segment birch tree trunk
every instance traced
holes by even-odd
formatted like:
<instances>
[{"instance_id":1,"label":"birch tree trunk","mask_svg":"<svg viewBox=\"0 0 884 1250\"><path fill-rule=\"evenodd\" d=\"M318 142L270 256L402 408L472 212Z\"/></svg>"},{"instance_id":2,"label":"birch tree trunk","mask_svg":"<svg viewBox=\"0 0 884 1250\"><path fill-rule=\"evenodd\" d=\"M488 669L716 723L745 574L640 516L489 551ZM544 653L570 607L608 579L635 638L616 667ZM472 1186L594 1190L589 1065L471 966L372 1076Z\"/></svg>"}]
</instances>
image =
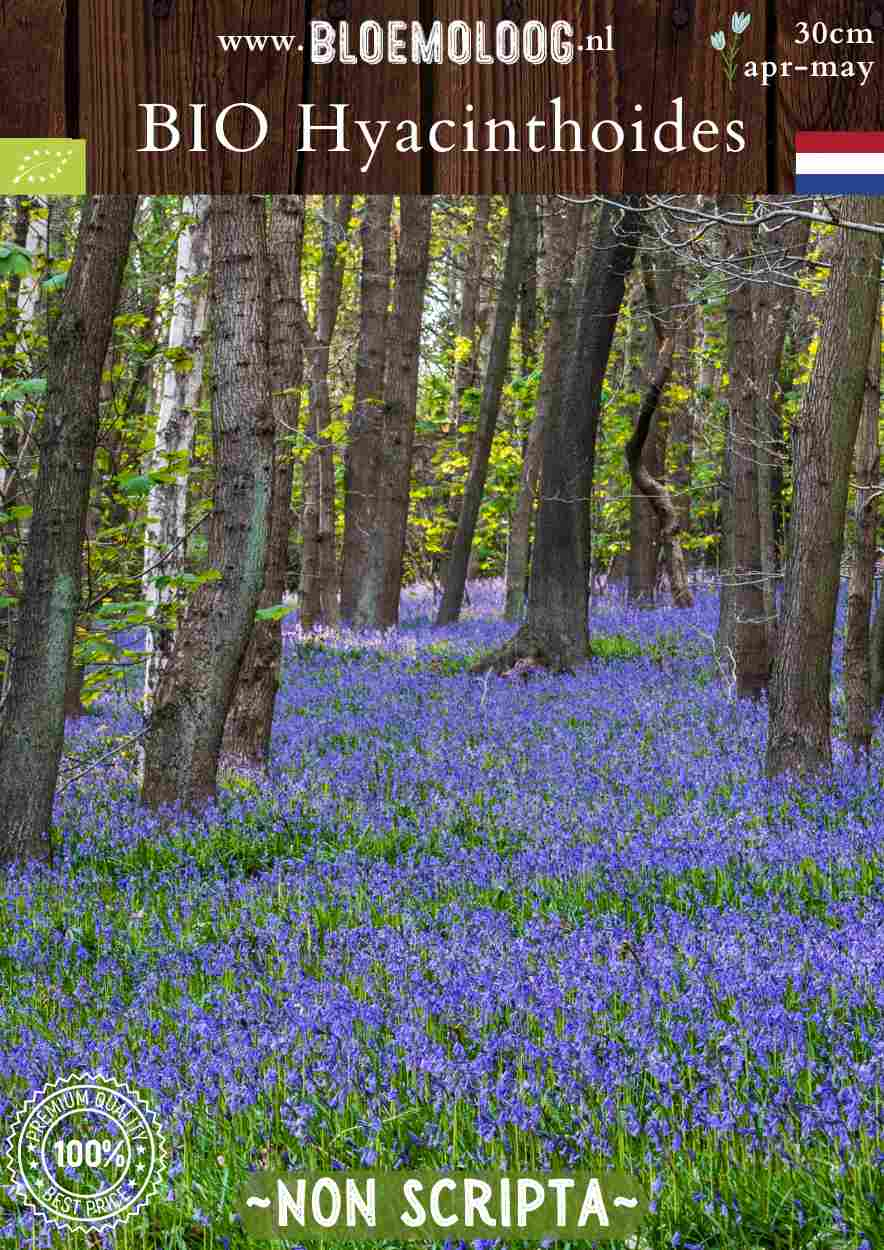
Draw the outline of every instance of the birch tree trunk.
<instances>
[{"instance_id":1,"label":"birch tree trunk","mask_svg":"<svg viewBox=\"0 0 884 1250\"><path fill-rule=\"evenodd\" d=\"M151 808L176 801L192 809L215 797L222 735L252 627L263 582L268 539L273 469L274 426L269 367L269 277L264 196L215 196L211 204L213 341L212 380L212 417L215 481L209 537L209 565L220 574L219 580L201 585L189 600L176 634L173 651L160 676L145 752L142 798Z\"/></svg>"},{"instance_id":2,"label":"birch tree trunk","mask_svg":"<svg viewBox=\"0 0 884 1250\"><path fill-rule=\"evenodd\" d=\"M758 375L754 352L751 291L748 284L750 248L746 231L734 227L727 232L729 254L737 264L743 263L748 280L737 282L728 299L728 354L729 368L727 437L733 562L725 575L732 580L727 602L733 613L733 621L719 628L720 635L731 639L737 697L758 697L767 687L769 676L768 629L766 622L759 511L759 448L762 441L756 400Z\"/></svg>"},{"instance_id":3,"label":"birch tree trunk","mask_svg":"<svg viewBox=\"0 0 884 1250\"><path fill-rule=\"evenodd\" d=\"M819 351L794 429L794 491L782 618L771 686L767 768L770 777L789 770L803 774L831 765L831 660L849 477L865 385L870 345L879 306L881 235L841 228L823 303ZM863 224L882 220L884 201L879 197L845 197L842 210L845 219Z\"/></svg>"},{"instance_id":4,"label":"birch tree trunk","mask_svg":"<svg viewBox=\"0 0 884 1250\"><path fill-rule=\"evenodd\" d=\"M64 699L80 590L82 544L98 429L100 376L108 345L128 251L136 203L135 196L95 196L85 200L75 255L52 334L44 414L37 437L39 465L8 690L0 718L0 863L50 858L49 828L64 732Z\"/></svg>"},{"instance_id":5,"label":"birch tree trunk","mask_svg":"<svg viewBox=\"0 0 884 1250\"><path fill-rule=\"evenodd\" d=\"M183 570L187 496L186 460L192 449L203 370L203 345L207 308L206 276L209 262L209 225L210 195L186 196L181 210L193 220L182 229L178 239L173 311L168 336L168 354L162 370L155 442L148 469L173 471L176 480L153 485L148 496L144 546L143 598L149 603L152 623L145 633L146 656L143 703L145 714L150 714L161 671L171 652L174 630L168 613L178 594L173 586L157 586L159 576L174 576ZM182 356L189 358L189 368L182 369Z\"/></svg>"}]
</instances>

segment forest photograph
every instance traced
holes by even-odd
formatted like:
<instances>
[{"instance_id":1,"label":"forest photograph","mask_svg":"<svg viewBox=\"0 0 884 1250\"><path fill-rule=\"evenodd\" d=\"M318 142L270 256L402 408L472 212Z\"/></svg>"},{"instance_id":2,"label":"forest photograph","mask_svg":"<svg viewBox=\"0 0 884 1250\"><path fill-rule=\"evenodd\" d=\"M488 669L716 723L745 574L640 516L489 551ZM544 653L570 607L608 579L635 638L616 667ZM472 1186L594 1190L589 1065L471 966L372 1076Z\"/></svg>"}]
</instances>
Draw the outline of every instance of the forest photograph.
<instances>
[{"instance_id":1,"label":"forest photograph","mask_svg":"<svg viewBox=\"0 0 884 1250\"><path fill-rule=\"evenodd\" d=\"M884 628L881 439L883 197L671 194L519 195L121 195L0 197L0 1247L234 1250L251 1244L236 1202L245 1178L262 1169L548 1172L613 1167L637 1179L651 1204L639 1231L610 1245L644 1250L884 1250ZM134 1154L126 1218L71 1222L64 1194L100 1193L119 1153L107 1129L91 1140L26 1136L41 1095L85 1074L138 1094L164 1141L153 1187L139 1189ZM484 1235L477 1250L538 1242ZM41 1201L50 1164L58 1205Z\"/></svg>"}]
</instances>

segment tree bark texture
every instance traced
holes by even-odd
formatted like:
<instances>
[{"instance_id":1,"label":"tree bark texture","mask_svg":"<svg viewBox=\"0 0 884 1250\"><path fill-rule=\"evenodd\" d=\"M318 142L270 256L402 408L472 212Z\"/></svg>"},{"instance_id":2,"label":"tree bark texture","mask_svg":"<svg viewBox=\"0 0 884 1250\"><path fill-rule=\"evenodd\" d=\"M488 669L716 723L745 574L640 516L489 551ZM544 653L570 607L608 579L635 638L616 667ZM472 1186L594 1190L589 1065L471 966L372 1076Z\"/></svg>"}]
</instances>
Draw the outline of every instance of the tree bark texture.
<instances>
[{"instance_id":1,"label":"tree bark texture","mask_svg":"<svg viewBox=\"0 0 884 1250\"><path fill-rule=\"evenodd\" d=\"M367 572L369 541L377 517L380 464L384 422L384 388L388 343L388 308L390 297L390 260L392 196L366 197L362 230L362 254L359 344L356 365L353 414L350 424L345 464L345 513L341 581L341 616L344 621L356 623L360 586Z\"/></svg>"},{"instance_id":2,"label":"tree bark texture","mask_svg":"<svg viewBox=\"0 0 884 1250\"><path fill-rule=\"evenodd\" d=\"M307 434L314 448L304 467L304 499L302 529L302 559L298 617L303 630L310 631L320 622L328 626L336 625L339 618L335 510L335 468L334 445L326 434L331 418L328 374L332 341L336 327L346 260L339 249L345 241L354 196L325 195L322 210L323 232L315 333L305 324L301 326L307 349L310 401Z\"/></svg>"},{"instance_id":3,"label":"tree bark texture","mask_svg":"<svg viewBox=\"0 0 884 1250\"><path fill-rule=\"evenodd\" d=\"M869 751L872 739L872 679L870 649L870 619L876 560L876 543L878 512L878 486L880 462L879 429L881 386L881 325L879 314L873 329L861 418L855 453L856 492L855 497L853 553L850 567L844 651L844 681L847 709L847 737L855 754Z\"/></svg>"},{"instance_id":4,"label":"tree bark texture","mask_svg":"<svg viewBox=\"0 0 884 1250\"><path fill-rule=\"evenodd\" d=\"M187 475L183 466L192 449L196 420L196 411L202 384L203 335L205 331L207 308L206 278L209 260L209 195L186 196L182 210L193 219L179 233L173 308L168 338L169 356L163 365L155 446L148 466L155 470L173 467L175 481L155 483L148 494L144 547L143 593L156 623L145 632L144 710L149 715L161 670L171 652L174 633L171 621L162 619L177 596L174 587L157 585L158 577L178 574L184 570L187 494ZM181 355L189 357L189 369L181 369Z\"/></svg>"},{"instance_id":5,"label":"tree bark texture","mask_svg":"<svg viewBox=\"0 0 884 1250\"><path fill-rule=\"evenodd\" d=\"M823 305L819 350L793 433L794 490L782 617L771 685L767 769L771 776L787 771L803 774L831 765L830 706L831 659L849 476L865 386L871 338L878 313L881 252L881 236L857 230L840 230ZM880 197L846 197L841 208L845 219L867 224L881 219L884 206Z\"/></svg>"},{"instance_id":6,"label":"tree bark texture","mask_svg":"<svg viewBox=\"0 0 884 1250\"><path fill-rule=\"evenodd\" d=\"M264 197L255 196L217 196L211 207L213 340L212 383L212 421L215 485L209 535L209 563L220 579L200 585L189 601L177 632L172 656L161 675L145 749L143 799L152 808L175 801L194 809L215 796L222 736L262 588L268 539L273 469L274 427L269 367L269 275Z\"/></svg>"},{"instance_id":7,"label":"tree bark texture","mask_svg":"<svg viewBox=\"0 0 884 1250\"><path fill-rule=\"evenodd\" d=\"M271 291L270 300L269 366L272 389L275 441L270 526L259 609L270 609L281 605L285 591L289 540L292 523L293 464L287 440L290 431L297 428L304 371L300 313L301 263L304 227L304 198L296 195L273 196L268 241ZM256 619L242 662L234 698L227 716L223 745L224 754L262 771L268 765L275 700L280 680L283 652L282 619Z\"/></svg>"},{"instance_id":8,"label":"tree bark texture","mask_svg":"<svg viewBox=\"0 0 884 1250\"><path fill-rule=\"evenodd\" d=\"M776 639L776 583L781 561L779 542L782 526L783 463L785 450L780 402L779 378L786 336L796 298L796 289L808 243L810 223L804 219L786 224L773 234L754 238L755 268L771 275L771 280L752 283L752 308L758 436L758 503L765 616L767 623L769 653L773 655ZM764 203L778 203L783 197L764 197Z\"/></svg>"},{"instance_id":9,"label":"tree bark texture","mask_svg":"<svg viewBox=\"0 0 884 1250\"><path fill-rule=\"evenodd\" d=\"M570 671L588 659L589 640L588 621L591 544L591 498L602 389L620 308L640 238L642 220L632 209L632 198L625 197L622 208L606 202L599 217L592 253L582 275L576 328L557 421L546 420L543 438L542 483L529 591L527 622L508 643L478 660L473 670L505 671L521 658L536 660L556 672Z\"/></svg>"},{"instance_id":10,"label":"tree bark texture","mask_svg":"<svg viewBox=\"0 0 884 1250\"><path fill-rule=\"evenodd\" d=\"M418 391L420 340L429 261L432 197L401 196L400 201L400 231L397 258L394 313L392 319L379 453L376 516L368 538L365 571L358 588L355 625L383 629L397 625L405 548Z\"/></svg>"},{"instance_id":11,"label":"tree bark texture","mask_svg":"<svg viewBox=\"0 0 884 1250\"><path fill-rule=\"evenodd\" d=\"M64 733L64 704L80 590L81 556L98 427L100 380L127 257L136 204L135 196L95 196L84 202L76 251L52 335L44 416L36 436L39 464L7 695L0 717L0 863L50 856L49 830Z\"/></svg>"},{"instance_id":12,"label":"tree bark texture","mask_svg":"<svg viewBox=\"0 0 884 1250\"><path fill-rule=\"evenodd\" d=\"M506 574L505 618L520 623L526 608L531 527L540 475L542 452L542 431L551 411L556 413L561 397L562 347L571 301L578 235L583 207L575 204L561 205L549 196L545 201L547 262L544 267L543 284L549 319L544 337L543 364L535 415L530 426L519 489L510 529Z\"/></svg>"},{"instance_id":13,"label":"tree bark texture","mask_svg":"<svg viewBox=\"0 0 884 1250\"><path fill-rule=\"evenodd\" d=\"M728 366L729 370L727 438L733 562L723 575L731 582L727 602L734 620L719 632L730 638L737 697L758 697L767 687L769 676L768 625L766 620L759 509L760 449L767 435L760 429L757 390L758 365L754 353L751 289L747 281L736 280L728 299ZM744 230L728 230L728 250L734 264L750 265L750 239Z\"/></svg>"},{"instance_id":14,"label":"tree bark texture","mask_svg":"<svg viewBox=\"0 0 884 1250\"><path fill-rule=\"evenodd\" d=\"M494 329L484 383L469 473L448 564L446 581L436 620L438 626L449 624L458 619L462 607L470 554L487 476L488 466L497 420L501 395L509 362L510 340L515 318L520 288L532 242L532 222L526 210L525 197L515 194L509 198L510 223L504 274L495 311Z\"/></svg>"}]
</instances>

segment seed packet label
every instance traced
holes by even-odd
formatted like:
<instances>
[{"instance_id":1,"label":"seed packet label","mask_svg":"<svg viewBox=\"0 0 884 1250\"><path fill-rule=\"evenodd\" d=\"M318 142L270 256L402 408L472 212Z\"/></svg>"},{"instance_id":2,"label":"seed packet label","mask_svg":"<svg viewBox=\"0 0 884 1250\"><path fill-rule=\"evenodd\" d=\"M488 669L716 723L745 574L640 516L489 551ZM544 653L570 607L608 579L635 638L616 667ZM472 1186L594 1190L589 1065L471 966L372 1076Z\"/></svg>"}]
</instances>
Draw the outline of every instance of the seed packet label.
<instances>
[{"instance_id":1,"label":"seed packet label","mask_svg":"<svg viewBox=\"0 0 884 1250\"><path fill-rule=\"evenodd\" d=\"M252 1238L322 1239L326 1241L365 1240L410 1240L498 1238L504 1240L562 1238L597 1242L625 1238L636 1232L648 1210L647 1196L636 1179L620 1171L557 1173L402 1171L338 1171L303 1173L269 1171L254 1172L239 1194L238 1208L245 1232Z\"/></svg>"}]
</instances>

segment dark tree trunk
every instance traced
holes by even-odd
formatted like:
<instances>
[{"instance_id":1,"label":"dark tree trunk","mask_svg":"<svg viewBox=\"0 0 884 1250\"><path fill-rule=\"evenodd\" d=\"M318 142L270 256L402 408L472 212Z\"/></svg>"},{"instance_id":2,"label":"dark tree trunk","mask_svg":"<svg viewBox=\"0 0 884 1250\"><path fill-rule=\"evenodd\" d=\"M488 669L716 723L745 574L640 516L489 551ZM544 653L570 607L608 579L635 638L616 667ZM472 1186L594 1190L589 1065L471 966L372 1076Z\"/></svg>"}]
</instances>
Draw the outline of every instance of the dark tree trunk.
<instances>
[{"instance_id":1,"label":"dark tree trunk","mask_svg":"<svg viewBox=\"0 0 884 1250\"><path fill-rule=\"evenodd\" d=\"M638 607L651 608L655 603L660 551L660 525L658 517L647 496L636 484L634 475L630 469L629 532L629 547L627 563L627 594L629 602ZM628 353L632 360L631 389L639 396L653 376L659 347L650 316L643 308L644 292L642 283L636 281L633 294L630 341L636 335L638 342L629 342ZM664 462L658 407L655 396L650 412L650 426L642 438L641 467L652 480L663 480Z\"/></svg>"},{"instance_id":2,"label":"dark tree trunk","mask_svg":"<svg viewBox=\"0 0 884 1250\"><path fill-rule=\"evenodd\" d=\"M86 710L82 701L82 694L85 678L85 669L80 665L75 663L72 657L68 669L64 700L64 718L76 719L86 715Z\"/></svg>"},{"instance_id":3,"label":"dark tree trunk","mask_svg":"<svg viewBox=\"0 0 884 1250\"><path fill-rule=\"evenodd\" d=\"M691 493L695 406L693 399L687 399L675 404L669 423L669 458L671 466L669 482L674 505L678 514L680 532L686 536L691 534ZM689 393L692 389L691 363L696 319L692 311L688 314L685 307L684 277L678 285L677 303L681 306L676 314L678 322L675 334L673 369L675 376Z\"/></svg>"},{"instance_id":4,"label":"dark tree trunk","mask_svg":"<svg viewBox=\"0 0 884 1250\"><path fill-rule=\"evenodd\" d=\"M300 306L301 260L304 224L303 196L280 195L273 197L268 239L271 289L269 360L276 439L269 537L259 609L270 609L281 604L285 591L289 539L292 523L293 464L286 440L291 429L297 429L303 376ZM268 762L275 700L280 678L282 658L282 619L256 619L239 674L235 697L227 716L223 746L224 753L254 768L265 769Z\"/></svg>"},{"instance_id":5,"label":"dark tree trunk","mask_svg":"<svg viewBox=\"0 0 884 1250\"><path fill-rule=\"evenodd\" d=\"M864 392L870 344L879 305L881 237L862 230L841 230L824 298L819 350L794 430L794 491L782 618L771 686L767 771L772 776L788 771L808 773L831 764L830 707L831 659L850 468ZM881 220L884 204L879 197L846 197L842 208L844 219L863 224Z\"/></svg>"},{"instance_id":6,"label":"dark tree trunk","mask_svg":"<svg viewBox=\"0 0 884 1250\"><path fill-rule=\"evenodd\" d=\"M379 474L384 417L383 396L388 344L388 308L390 296L390 257L392 196L366 196L362 232L362 257L359 342L354 387L354 405L346 456L345 495L345 514L341 582L341 616L344 621L356 622L361 583L367 572L369 538L375 524L378 504Z\"/></svg>"},{"instance_id":7,"label":"dark tree trunk","mask_svg":"<svg viewBox=\"0 0 884 1250\"><path fill-rule=\"evenodd\" d=\"M879 444L879 423L881 388L881 326L879 316L873 329L862 414L856 449L855 533L849 580L844 659L844 681L846 694L848 739L855 755L870 751L872 738L872 687L870 649L870 617L876 558L876 539L878 512Z\"/></svg>"},{"instance_id":8,"label":"dark tree trunk","mask_svg":"<svg viewBox=\"0 0 884 1250\"><path fill-rule=\"evenodd\" d=\"M215 196L211 207L213 324L212 413L215 483L209 538L208 564L220 574L219 580L201 585L190 599L177 632L173 654L160 679L145 750L143 800L152 807L177 801L192 809L215 797L218 765L224 727L252 627L264 577L273 475L274 421L268 359L269 319L269 277L264 197Z\"/></svg>"},{"instance_id":9,"label":"dark tree trunk","mask_svg":"<svg viewBox=\"0 0 884 1250\"><path fill-rule=\"evenodd\" d=\"M391 329L382 434L379 453L377 514L369 537L365 572L358 590L355 624L363 627L388 628L397 625L408 515L417 400L421 329L429 259L432 201L431 197L405 195L400 198L400 234L397 258L395 310Z\"/></svg>"},{"instance_id":10,"label":"dark tree trunk","mask_svg":"<svg viewBox=\"0 0 884 1250\"><path fill-rule=\"evenodd\" d=\"M588 615L591 542L590 505L602 387L626 282L633 265L642 224L626 198L623 211L607 203L602 211L591 257L582 279L577 327L558 420L546 422L543 438L542 485L529 590L528 616L525 626L505 646L475 662L474 671L492 668L502 672L520 658L535 659L556 671L572 669L588 658Z\"/></svg>"},{"instance_id":11,"label":"dark tree trunk","mask_svg":"<svg viewBox=\"0 0 884 1250\"><path fill-rule=\"evenodd\" d=\"M474 442L471 463L457 527L452 545L444 591L435 622L440 627L458 620L463 600L469 559L483 495L502 391L509 360L510 342L522 279L532 243L532 221L526 211L525 196L510 196L510 232L503 279L496 306L494 328Z\"/></svg>"},{"instance_id":12,"label":"dark tree trunk","mask_svg":"<svg viewBox=\"0 0 884 1250\"><path fill-rule=\"evenodd\" d=\"M307 345L310 383L310 411L306 430L315 448L305 466L299 618L302 628L309 631L321 620L328 627L338 623L338 586L335 529L335 475L334 446L325 433L331 420L328 374L331 344L337 321L344 271L344 260L338 253L338 245L347 238L347 230L353 199L353 195L326 195L323 202L323 236L315 335L305 325L301 328Z\"/></svg>"},{"instance_id":13,"label":"dark tree trunk","mask_svg":"<svg viewBox=\"0 0 884 1250\"><path fill-rule=\"evenodd\" d=\"M477 331L480 327L479 310L491 204L490 196L476 196L474 219L463 264L460 313L456 337L463 343L469 343L469 351L459 358L456 366L450 411L450 423L458 449L462 452L469 452L469 442L460 429L465 422L464 399L467 390L479 386L479 356ZM443 550L438 560L439 573L442 581L446 581L448 561L459 514L460 497L452 491L447 502L448 522L442 541Z\"/></svg>"},{"instance_id":14,"label":"dark tree trunk","mask_svg":"<svg viewBox=\"0 0 884 1250\"><path fill-rule=\"evenodd\" d=\"M641 494L653 511L659 525L659 539L674 605L679 608L690 608L693 603L680 542L678 514L664 485L650 474L642 455L649 429L671 371L674 342L670 337L661 342L654 375L644 397L634 433L626 445L625 454L635 491Z\"/></svg>"},{"instance_id":15,"label":"dark tree trunk","mask_svg":"<svg viewBox=\"0 0 884 1250\"><path fill-rule=\"evenodd\" d=\"M884 594L879 589L879 598L871 631L870 652L871 678L871 706L873 716L879 712L884 701Z\"/></svg>"},{"instance_id":16,"label":"dark tree trunk","mask_svg":"<svg viewBox=\"0 0 884 1250\"><path fill-rule=\"evenodd\" d=\"M656 436L657 447L654 463L659 466L659 479L651 472L643 454L650 429L672 369L676 338L671 330L673 293L675 289L674 270L657 266L646 256L642 264L644 284L657 350L654 372L641 405L635 431L626 446L625 452L633 486L633 495L641 496L653 513L656 523L656 534L674 605L679 608L689 608L693 605L679 534L679 519L677 511L664 484L666 424L658 418Z\"/></svg>"},{"instance_id":17,"label":"dark tree trunk","mask_svg":"<svg viewBox=\"0 0 884 1250\"><path fill-rule=\"evenodd\" d=\"M778 385L786 334L796 297L796 288L808 242L810 222L801 220L786 225L781 229L756 241L757 260L771 276L771 282L755 282L752 286L752 313L754 333L757 438L758 504L765 615L767 626L769 654L773 654L776 643L776 581L781 559L778 545L782 529L783 462L785 451ZM765 196L765 203L780 203L785 197Z\"/></svg>"},{"instance_id":18,"label":"dark tree trunk","mask_svg":"<svg viewBox=\"0 0 884 1250\"><path fill-rule=\"evenodd\" d=\"M530 245L523 282L520 293L518 314L521 370L523 375L530 374L535 365L537 346L538 296L538 270L537 266L538 252L538 202L536 196L526 196L526 212L529 218Z\"/></svg>"},{"instance_id":19,"label":"dark tree trunk","mask_svg":"<svg viewBox=\"0 0 884 1250\"><path fill-rule=\"evenodd\" d=\"M0 722L0 862L49 858L49 831L64 730L64 704L80 590L81 554L98 428L100 379L127 257L136 203L135 196L96 196L85 200L75 256L51 336L44 417L38 433L39 465L7 695Z\"/></svg>"},{"instance_id":20,"label":"dark tree trunk","mask_svg":"<svg viewBox=\"0 0 884 1250\"><path fill-rule=\"evenodd\" d=\"M733 563L725 575L732 580L727 601L733 613L733 621L726 631L731 640L737 697L758 697L767 687L769 675L768 628L765 613L759 509L759 448L765 436L759 428L756 394L758 371L754 355L751 290L747 282L738 282L728 298L728 425L727 432ZM734 261L747 264L750 252L746 231L735 228L728 232L729 252Z\"/></svg>"},{"instance_id":21,"label":"dark tree trunk","mask_svg":"<svg viewBox=\"0 0 884 1250\"><path fill-rule=\"evenodd\" d=\"M548 252L544 284L549 319L544 339L543 366L535 416L529 431L519 490L510 530L507 564L505 618L519 623L524 615L526 603L531 525L540 473L542 449L542 431L551 411L557 411L561 396L562 350L571 301L571 288L580 222L583 205L568 205L557 208L553 197L546 221L546 245Z\"/></svg>"}]
</instances>

